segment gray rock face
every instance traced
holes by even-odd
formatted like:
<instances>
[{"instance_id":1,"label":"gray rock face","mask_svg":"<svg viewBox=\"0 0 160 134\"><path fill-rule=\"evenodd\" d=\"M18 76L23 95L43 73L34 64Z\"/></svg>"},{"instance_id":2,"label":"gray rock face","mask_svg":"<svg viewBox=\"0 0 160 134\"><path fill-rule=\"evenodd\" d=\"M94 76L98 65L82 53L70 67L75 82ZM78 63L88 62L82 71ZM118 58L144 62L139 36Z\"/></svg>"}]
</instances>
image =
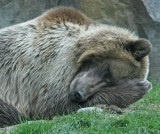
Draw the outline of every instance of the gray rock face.
<instances>
[{"instance_id":1,"label":"gray rock face","mask_svg":"<svg viewBox=\"0 0 160 134\"><path fill-rule=\"evenodd\" d=\"M153 50L150 56L150 76L154 78L159 78L160 76L160 39L160 0L0 0L0 28L23 22L34 18L38 16L47 10L54 7L61 6L73 7L80 10L89 17L96 21L107 24L110 24L119 26L124 27L136 32L141 38L145 38L151 41L153 45Z\"/></svg>"},{"instance_id":2,"label":"gray rock face","mask_svg":"<svg viewBox=\"0 0 160 134\"><path fill-rule=\"evenodd\" d=\"M160 1L158 0L142 0L142 1L144 4L150 17L155 21L156 21L160 22Z\"/></svg>"}]
</instances>

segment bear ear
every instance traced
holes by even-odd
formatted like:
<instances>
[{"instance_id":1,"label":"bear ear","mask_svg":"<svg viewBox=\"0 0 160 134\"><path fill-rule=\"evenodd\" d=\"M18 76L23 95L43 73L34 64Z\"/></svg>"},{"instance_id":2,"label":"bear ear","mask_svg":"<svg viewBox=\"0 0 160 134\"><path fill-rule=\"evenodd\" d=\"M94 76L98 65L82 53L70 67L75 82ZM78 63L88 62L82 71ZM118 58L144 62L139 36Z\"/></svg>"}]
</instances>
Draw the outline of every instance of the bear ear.
<instances>
[{"instance_id":1,"label":"bear ear","mask_svg":"<svg viewBox=\"0 0 160 134\"><path fill-rule=\"evenodd\" d=\"M129 50L135 58L137 60L139 60L144 57L148 55L151 51L152 47L151 43L147 40L143 39L138 39L140 40L130 42L127 48L127 50Z\"/></svg>"}]
</instances>

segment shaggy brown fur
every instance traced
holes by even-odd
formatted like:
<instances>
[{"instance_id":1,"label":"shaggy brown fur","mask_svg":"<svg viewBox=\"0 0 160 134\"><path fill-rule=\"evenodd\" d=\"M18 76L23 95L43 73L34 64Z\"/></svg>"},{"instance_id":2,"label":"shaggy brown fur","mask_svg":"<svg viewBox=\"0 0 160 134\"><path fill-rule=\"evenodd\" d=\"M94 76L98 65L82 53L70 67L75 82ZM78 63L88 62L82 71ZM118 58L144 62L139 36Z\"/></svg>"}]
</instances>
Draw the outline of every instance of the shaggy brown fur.
<instances>
[{"instance_id":1,"label":"shaggy brown fur","mask_svg":"<svg viewBox=\"0 0 160 134\"><path fill-rule=\"evenodd\" d=\"M45 13L41 16L30 21L6 28L0 30L0 103L1 111L0 109L1 120L5 120L3 125L12 124L13 122L18 123L18 114L21 114L22 118L26 116L32 119L38 116L50 118L54 115L75 111L81 107L93 106L97 104L116 105L120 107L126 107L138 100L151 88L151 84L146 79L148 72L148 55L151 50L151 44L147 41L143 39L140 39L132 33L122 28L100 24L93 22L79 12L73 9L63 8L56 8ZM8 117L8 111L12 111L16 114L10 114ZM12 119L16 118L15 121L7 120L11 118Z\"/></svg>"}]
</instances>

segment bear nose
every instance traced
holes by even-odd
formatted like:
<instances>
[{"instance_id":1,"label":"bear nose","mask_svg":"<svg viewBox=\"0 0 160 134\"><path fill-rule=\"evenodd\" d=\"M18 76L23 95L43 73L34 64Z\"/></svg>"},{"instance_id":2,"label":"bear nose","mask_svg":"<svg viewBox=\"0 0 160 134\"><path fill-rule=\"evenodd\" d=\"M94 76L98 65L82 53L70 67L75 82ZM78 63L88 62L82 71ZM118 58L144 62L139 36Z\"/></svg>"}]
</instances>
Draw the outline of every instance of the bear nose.
<instances>
[{"instance_id":1,"label":"bear nose","mask_svg":"<svg viewBox=\"0 0 160 134\"><path fill-rule=\"evenodd\" d=\"M84 93L82 89L78 89L80 90L75 91L71 97L72 100L75 101L79 102L83 102L87 99L84 98L86 98Z\"/></svg>"}]
</instances>

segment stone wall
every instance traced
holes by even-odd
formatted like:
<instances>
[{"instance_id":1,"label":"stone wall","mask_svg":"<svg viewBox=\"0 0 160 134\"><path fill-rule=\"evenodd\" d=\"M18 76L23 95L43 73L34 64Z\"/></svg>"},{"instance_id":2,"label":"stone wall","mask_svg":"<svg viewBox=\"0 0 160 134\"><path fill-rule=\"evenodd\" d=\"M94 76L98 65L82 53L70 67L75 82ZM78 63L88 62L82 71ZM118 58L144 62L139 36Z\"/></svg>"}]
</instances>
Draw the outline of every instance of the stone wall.
<instances>
[{"instance_id":1,"label":"stone wall","mask_svg":"<svg viewBox=\"0 0 160 134\"><path fill-rule=\"evenodd\" d=\"M160 0L0 0L0 28L1 28L22 22L29 20L38 16L48 9L59 6L73 7L80 10L88 16L94 20L102 23L115 25L127 28L136 33L142 38L146 38L146 39L150 40L153 45L153 50L150 56L150 76L154 78L160 77L160 44L159 46L160 40Z\"/></svg>"}]
</instances>

